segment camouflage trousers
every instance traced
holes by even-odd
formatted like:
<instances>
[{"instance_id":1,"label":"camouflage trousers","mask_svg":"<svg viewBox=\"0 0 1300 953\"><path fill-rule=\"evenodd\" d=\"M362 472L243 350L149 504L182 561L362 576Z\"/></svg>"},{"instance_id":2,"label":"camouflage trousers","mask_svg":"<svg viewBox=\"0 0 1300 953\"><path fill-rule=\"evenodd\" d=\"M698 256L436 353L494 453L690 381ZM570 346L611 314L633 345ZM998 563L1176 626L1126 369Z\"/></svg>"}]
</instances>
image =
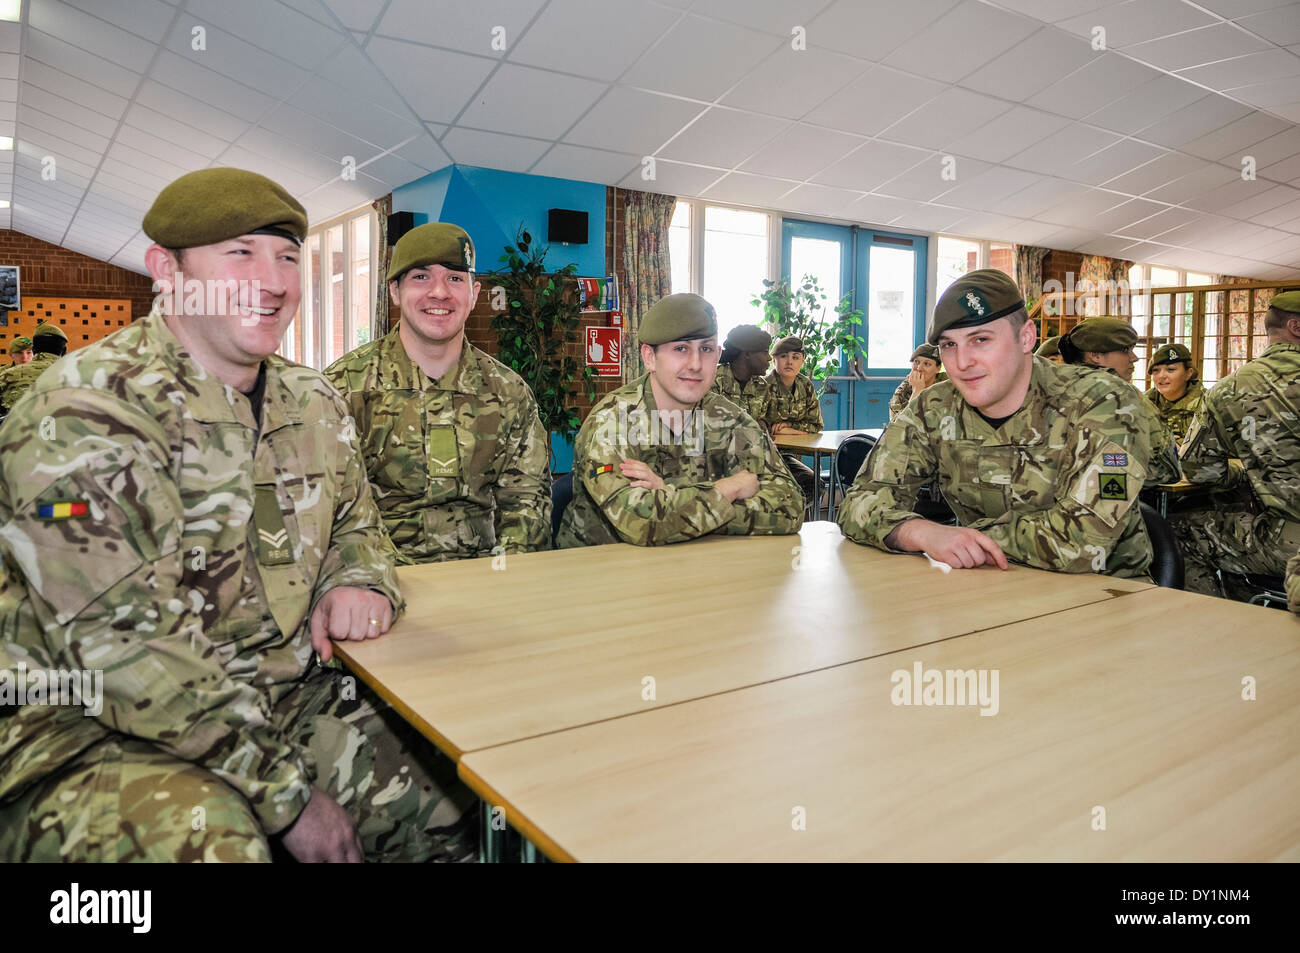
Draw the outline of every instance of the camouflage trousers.
<instances>
[{"instance_id":1,"label":"camouflage trousers","mask_svg":"<svg viewBox=\"0 0 1300 953\"><path fill-rule=\"evenodd\" d=\"M1169 517L1185 562L1185 586L1187 590L1215 596L1223 595L1215 570L1234 574L1283 575L1288 560L1300 547L1300 525L1274 514L1253 512L1244 506L1223 508L1183 510Z\"/></svg>"},{"instance_id":2,"label":"camouflage trousers","mask_svg":"<svg viewBox=\"0 0 1300 953\"><path fill-rule=\"evenodd\" d=\"M240 794L200 766L175 758L145 741L119 735L98 743L0 810L0 861L171 862L273 860L272 846L250 806ZM279 730L308 750L317 767L316 786L332 796L355 821L367 861L474 860L478 850L477 799L457 777L455 766L374 695L336 669L321 667L277 705L272 716ZM277 844L276 856L289 857Z\"/></svg>"},{"instance_id":3,"label":"camouflage trousers","mask_svg":"<svg viewBox=\"0 0 1300 953\"><path fill-rule=\"evenodd\" d=\"M782 452L782 459L803 493L806 505L811 505L814 497L815 489L820 483L819 477L812 469L802 462L799 456L793 453Z\"/></svg>"}]
</instances>

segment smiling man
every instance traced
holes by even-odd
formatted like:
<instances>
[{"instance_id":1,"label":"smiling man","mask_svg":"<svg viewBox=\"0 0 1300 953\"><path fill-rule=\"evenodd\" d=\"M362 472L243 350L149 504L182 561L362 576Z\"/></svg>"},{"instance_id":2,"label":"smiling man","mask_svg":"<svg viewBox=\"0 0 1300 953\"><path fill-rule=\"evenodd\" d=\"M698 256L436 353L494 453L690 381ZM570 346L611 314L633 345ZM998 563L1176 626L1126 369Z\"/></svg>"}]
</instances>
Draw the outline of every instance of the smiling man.
<instances>
[{"instance_id":1,"label":"smiling man","mask_svg":"<svg viewBox=\"0 0 1300 953\"><path fill-rule=\"evenodd\" d=\"M402 607L391 546L383 535L345 405L320 373L273 356L300 300L299 245L308 227L303 207L277 184L252 172L218 167L187 174L163 189L144 220L147 266L161 292L149 316L51 365L0 429L0 658L35 669L102 670L103 711L89 718L76 708L27 703L5 712L0 733L0 860L269 861L272 840L299 860L419 859L466 854L447 844L454 767L409 753L421 740L408 729L389 729L387 707L338 671L315 663L331 656L331 640L378 638Z\"/></svg>"},{"instance_id":2,"label":"smiling man","mask_svg":"<svg viewBox=\"0 0 1300 953\"><path fill-rule=\"evenodd\" d=\"M1154 453L1138 405L1142 395L1115 376L1081 368L1059 366L1032 356L1037 337L1015 282L997 270L979 270L957 279L936 304L929 342L938 346L950 380L933 384L912 400L889 426L839 510L840 528L854 541L897 552L923 552L954 567L1008 566L1008 560L1055 571L1137 576L1145 574L1153 556L1136 501L1142 485L1177 480L1176 459L1168 452ZM913 511L920 490L935 480L962 525L953 528L927 521Z\"/></svg>"},{"instance_id":3,"label":"smiling man","mask_svg":"<svg viewBox=\"0 0 1300 953\"><path fill-rule=\"evenodd\" d=\"M719 363L715 309L698 295L684 293L667 296L645 312L638 339L647 375L608 394L594 407L581 428L575 444L573 501L565 511L557 541L560 548L621 542L650 545L679 542L714 533L738 535L779 535L797 532L802 523L803 497L763 426L732 401L711 390Z\"/></svg>"},{"instance_id":4,"label":"smiling man","mask_svg":"<svg viewBox=\"0 0 1300 953\"><path fill-rule=\"evenodd\" d=\"M467 232L452 223L430 223L410 230L396 243L387 277L392 301L401 308L401 322L389 334L344 356L325 372L347 401L359 428L368 475L387 530L405 562L422 563L549 549L550 543L551 486L547 440L531 390L517 373L466 341L464 327L481 289L474 279L474 247Z\"/></svg>"}]
</instances>

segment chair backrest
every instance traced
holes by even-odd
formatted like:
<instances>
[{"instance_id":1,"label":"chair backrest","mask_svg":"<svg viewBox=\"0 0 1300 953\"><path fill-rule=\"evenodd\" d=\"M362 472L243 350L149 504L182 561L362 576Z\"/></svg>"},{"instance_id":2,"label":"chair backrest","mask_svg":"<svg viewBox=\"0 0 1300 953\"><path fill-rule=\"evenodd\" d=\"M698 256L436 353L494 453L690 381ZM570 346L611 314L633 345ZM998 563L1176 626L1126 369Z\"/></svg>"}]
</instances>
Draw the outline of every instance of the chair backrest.
<instances>
[{"instance_id":1,"label":"chair backrest","mask_svg":"<svg viewBox=\"0 0 1300 953\"><path fill-rule=\"evenodd\" d=\"M551 491L553 509L552 514L552 545L554 546L560 527L564 511L572 500L573 496L573 475L571 471L562 475L554 480Z\"/></svg>"},{"instance_id":2,"label":"chair backrest","mask_svg":"<svg viewBox=\"0 0 1300 953\"><path fill-rule=\"evenodd\" d=\"M870 452L877 442L876 438L867 434L854 434L846 438L841 444L836 455L836 473L840 484L846 491L852 484Z\"/></svg>"},{"instance_id":3,"label":"chair backrest","mask_svg":"<svg viewBox=\"0 0 1300 953\"><path fill-rule=\"evenodd\" d=\"M1150 574L1158 586L1180 590L1184 588L1184 561L1169 523L1152 507L1144 502L1139 502L1140 511L1152 546L1154 556L1150 569Z\"/></svg>"}]
</instances>

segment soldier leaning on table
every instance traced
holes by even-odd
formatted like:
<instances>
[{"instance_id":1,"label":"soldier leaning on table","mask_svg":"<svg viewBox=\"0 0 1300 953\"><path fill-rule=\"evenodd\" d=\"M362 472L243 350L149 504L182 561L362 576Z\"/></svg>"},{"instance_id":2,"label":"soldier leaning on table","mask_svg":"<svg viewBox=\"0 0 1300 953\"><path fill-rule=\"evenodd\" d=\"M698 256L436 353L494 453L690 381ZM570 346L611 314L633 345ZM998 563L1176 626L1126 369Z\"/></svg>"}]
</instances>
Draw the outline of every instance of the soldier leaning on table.
<instances>
[{"instance_id":1,"label":"soldier leaning on table","mask_svg":"<svg viewBox=\"0 0 1300 953\"><path fill-rule=\"evenodd\" d=\"M910 401L914 395L924 390L938 381L946 380L947 376L941 369L941 362L938 348L927 343L919 345L913 352L910 360L911 370L908 375L897 387L889 402L889 420L893 420Z\"/></svg>"},{"instance_id":2,"label":"soldier leaning on table","mask_svg":"<svg viewBox=\"0 0 1300 953\"><path fill-rule=\"evenodd\" d=\"M1154 452L1135 410L1142 395L1115 376L1077 367L1059 366L1033 356L1036 333L1015 283L997 270L979 270L957 279L937 303L928 341L939 346L949 381L927 387L891 423L839 509L838 520L845 535L857 542L896 552L922 552L960 569L992 564L1005 568L1009 560L1049 570L1139 576L1146 574L1153 555L1136 501L1143 485L1178 479ZM921 489L936 480L962 525L954 528L929 522L912 511Z\"/></svg>"},{"instance_id":3,"label":"soldier leaning on table","mask_svg":"<svg viewBox=\"0 0 1300 953\"><path fill-rule=\"evenodd\" d=\"M183 176L163 190L144 219L149 272L166 290L193 281L238 291L218 314L174 314L175 295L163 294L147 317L59 361L37 381L0 429L0 660L10 671L99 669L103 680L102 711L27 703L0 718L0 859L8 861L266 861L273 841L299 860L423 859L473 856L477 827L461 815L472 800L453 768L376 697L314 660L331 654L330 639L377 638L404 604L344 403L320 373L273 356L300 298L299 247L308 226L302 206L273 181L247 171L213 167Z\"/></svg>"},{"instance_id":4,"label":"soldier leaning on table","mask_svg":"<svg viewBox=\"0 0 1300 953\"><path fill-rule=\"evenodd\" d=\"M711 389L732 401L743 409L755 420L762 423L768 418L769 382L765 375L771 362L768 350L772 342L771 335L754 325L738 325L730 331L724 343Z\"/></svg>"},{"instance_id":5,"label":"soldier leaning on table","mask_svg":"<svg viewBox=\"0 0 1300 953\"><path fill-rule=\"evenodd\" d=\"M774 365L764 378L768 399L765 418L760 421L774 437L784 434L813 434L822 432L823 422L820 404L812 381L801 373L804 362L803 341L796 336L786 336L773 347ZM807 502L811 504L816 487L820 482L817 475L794 452L782 451L781 457L802 491Z\"/></svg>"},{"instance_id":6,"label":"soldier leaning on table","mask_svg":"<svg viewBox=\"0 0 1300 953\"><path fill-rule=\"evenodd\" d=\"M1300 292L1287 292L1273 297L1264 322L1270 343L1265 352L1216 384L1205 396L1203 413L1195 419L1183 445L1183 469L1188 481L1239 491L1236 499L1226 504L1220 499L1213 508L1180 512L1171 521L1185 557L1187 588L1213 595L1222 594L1215 574L1216 568L1235 574L1281 575L1300 545ZM1228 464L1231 457L1241 460L1245 467L1240 472Z\"/></svg>"},{"instance_id":7,"label":"soldier leaning on table","mask_svg":"<svg viewBox=\"0 0 1300 953\"><path fill-rule=\"evenodd\" d=\"M390 295L403 313L399 325L384 337L345 355L324 372L345 397L357 425L368 474L387 531L405 563L422 563L550 549L551 487L547 439L532 391L518 374L466 340L464 329L481 287L474 279L474 247L467 232L452 223L428 223L406 233L396 244L388 274Z\"/></svg>"},{"instance_id":8,"label":"soldier leaning on table","mask_svg":"<svg viewBox=\"0 0 1300 953\"><path fill-rule=\"evenodd\" d=\"M575 442L573 501L565 511L557 541L563 547L622 542L645 545L679 542L714 533L737 535L784 535L799 531L804 499L764 428L736 404L710 389L717 366L717 325L713 307L697 294L674 294L663 299L646 312L638 332L642 357L649 370L645 376L608 394L592 409Z\"/></svg>"}]
</instances>

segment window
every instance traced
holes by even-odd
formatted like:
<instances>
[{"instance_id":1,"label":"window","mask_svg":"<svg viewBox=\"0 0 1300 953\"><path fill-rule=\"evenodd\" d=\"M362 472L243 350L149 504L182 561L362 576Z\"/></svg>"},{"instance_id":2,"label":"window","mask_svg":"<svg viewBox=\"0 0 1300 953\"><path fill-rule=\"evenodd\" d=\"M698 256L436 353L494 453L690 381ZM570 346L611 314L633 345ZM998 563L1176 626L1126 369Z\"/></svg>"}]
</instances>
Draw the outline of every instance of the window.
<instances>
[{"instance_id":1,"label":"window","mask_svg":"<svg viewBox=\"0 0 1300 953\"><path fill-rule=\"evenodd\" d=\"M939 236L937 244L937 272L935 294L936 301L956 279L980 267L981 242L962 239Z\"/></svg>"},{"instance_id":2,"label":"window","mask_svg":"<svg viewBox=\"0 0 1300 953\"><path fill-rule=\"evenodd\" d=\"M773 214L710 204L698 200L684 200L677 203L669 232L669 246L672 289L674 293L689 291L702 295L713 305L717 313L720 340L724 339L731 329L740 324L758 324L763 313L750 302L763 291L763 280L773 278L772 236L780 231L772 226Z\"/></svg>"},{"instance_id":3,"label":"window","mask_svg":"<svg viewBox=\"0 0 1300 953\"><path fill-rule=\"evenodd\" d=\"M691 230L692 208L691 203L679 201L675 207L669 233L669 244L672 294L691 292L691 265L692 253Z\"/></svg>"},{"instance_id":4,"label":"window","mask_svg":"<svg viewBox=\"0 0 1300 953\"><path fill-rule=\"evenodd\" d=\"M366 207L324 223L311 230L305 243L301 269L303 288L299 310L286 332L279 353L291 360L321 369L370 339L374 308L374 285L371 263L378 259L377 236L373 209Z\"/></svg>"}]
</instances>

